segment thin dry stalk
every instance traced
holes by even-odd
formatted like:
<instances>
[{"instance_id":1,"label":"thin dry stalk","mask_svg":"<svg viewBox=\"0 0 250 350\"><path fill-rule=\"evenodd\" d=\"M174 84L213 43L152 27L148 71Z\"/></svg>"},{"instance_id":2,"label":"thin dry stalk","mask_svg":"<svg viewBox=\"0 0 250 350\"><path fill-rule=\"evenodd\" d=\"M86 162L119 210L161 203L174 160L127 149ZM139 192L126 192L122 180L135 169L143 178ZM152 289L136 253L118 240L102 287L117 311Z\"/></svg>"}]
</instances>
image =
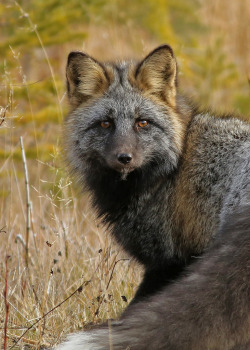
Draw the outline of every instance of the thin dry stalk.
<instances>
[{"instance_id":1,"label":"thin dry stalk","mask_svg":"<svg viewBox=\"0 0 250 350\"><path fill-rule=\"evenodd\" d=\"M110 350L113 350L112 334L111 320L109 318L108 322L109 336L109 340Z\"/></svg>"},{"instance_id":2,"label":"thin dry stalk","mask_svg":"<svg viewBox=\"0 0 250 350\"><path fill-rule=\"evenodd\" d=\"M109 280L106 286L106 290L102 297L103 298L100 298L99 304L95 312L95 316L97 316L99 313L100 308L105 298L105 295L108 289L110 284L113 277L114 271L117 264L121 261L126 261L130 259L123 258L122 259L116 260L115 260L110 276ZM117 255L115 258L116 259Z\"/></svg>"},{"instance_id":3,"label":"thin dry stalk","mask_svg":"<svg viewBox=\"0 0 250 350\"><path fill-rule=\"evenodd\" d=\"M8 349L7 348L7 328L8 322L9 308L9 304L7 299L8 287L8 259L11 257L7 255L5 261L6 272L5 275L5 288L4 292L5 308L5 317L4 334L4 350Z\"/></svg>"},{"instance_id":4,"label":"thin dry stalk","mask_svg":"<svg viewBox=\"0 0 250 350\"><path fill-rule=\"evenodd\" d=\"M1 107L0 108L0 126L3 124L6 116L6 112L8 108L8 104L5 108Z\"/></svg>"},{"instance_id":5,"label":"thin dry stalk","mask_svg":"<svg viewBox=\"0 0 250 350\"><path fill-rule=\"evenodd\" d=\"M31 225L31 205L29 187L29 182L27 164L26 157L24 149L22 135L20 138L21 151L22 155L22 159L24 171L25 180L26 198L26 238L25 257L25 261L27 268L28 266L29 246L29 240Z\"/></svg>"}]
</instances>

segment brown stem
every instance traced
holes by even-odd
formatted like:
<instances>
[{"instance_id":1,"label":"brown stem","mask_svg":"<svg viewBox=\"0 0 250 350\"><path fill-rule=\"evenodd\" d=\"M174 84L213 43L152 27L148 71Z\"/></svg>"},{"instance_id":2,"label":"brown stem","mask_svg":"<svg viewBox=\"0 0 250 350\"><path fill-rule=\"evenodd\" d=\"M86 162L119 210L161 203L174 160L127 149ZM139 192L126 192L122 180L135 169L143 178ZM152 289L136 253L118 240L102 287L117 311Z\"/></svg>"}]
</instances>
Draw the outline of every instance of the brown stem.
<instances>
[{"instance_id":1,"label":"brown stem","mask_svg":"<svg viewBox=\"0 0 250 350\"><path fill-rule=\"evenodd\" d=\"M5 277L5 288L4 292L5 308L6 311L5 316L4 334L4 350L8 349L7 348L7 328L8 322L9 308L9 304L7 300L8 286L8 259L11 257L7 255L5 261L6 272Z\"/></svg>"}]
</instances>

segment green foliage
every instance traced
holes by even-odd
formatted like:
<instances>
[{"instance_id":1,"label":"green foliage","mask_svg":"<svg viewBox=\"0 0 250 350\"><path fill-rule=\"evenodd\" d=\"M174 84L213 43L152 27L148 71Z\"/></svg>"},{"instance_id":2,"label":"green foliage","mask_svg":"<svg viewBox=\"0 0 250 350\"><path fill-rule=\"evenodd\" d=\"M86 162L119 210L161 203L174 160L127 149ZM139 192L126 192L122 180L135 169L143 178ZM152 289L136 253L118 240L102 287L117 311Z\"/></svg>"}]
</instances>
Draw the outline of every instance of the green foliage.
<instances>
[{"instance_id":1,"label":"green foliage","mask_svg":"<svg viewBox=\"0 0 250 350\"><path fill-rule=\"evenodd\" d=\"M234 100L234 106L236 110L240 113L243 113L243 115L247 116L249 115L250 107L250 91L248 90L245 95L241 94L236 94ZM246 118L247 120L247 117Z\"/></svg>"},{"instance_id":2,"label":"green foliage","mask_svg":"<svg viewBox=\"0 0 250 350\"><path fill-rule=\"evenodd\" d=\"M220 90L226 91L233 87L235 82L238 78L238 73L235 64L229 62L227 57L220 49L223 44L223 40L218 40L212 44L214 46L209 46L204 50L199 53L191 63L191 71L193 72L192 83L195 88L198 91L199 101L203 106L213 105L213 100L216 99L216 95L220 95Z\"/></svg>"},{"instance_id":3,"label":"green foliage","mask_svg":"<svg viewBox=\"0 0 250 350\"><path fill-rule=\"evenodd\" d=\"M12 5L6 6L2 5L0 11L5 14L5 20L3 28L3 35L6 39L1 42L0 47L1 52L5 53L8 51L9 45L18 49L22 46L22 52L26 52L35 47L40 47L36 32L37 29L42 39L44 46L57 45L67 42L73 39L76 41L79 38L83 39L85 34L79 23L86 20L86 13L84 10L83 2L79 0L66 1L54 0L38 0L34 1L30 0L26 1L25 0L18 2L13 2Z\"/></svg>"},{"instance_id":4,"label":"green foliage","mask_svg":"<svg viewBox=\"0 0 250 350\"><path fill-rule=\"evenodd\" d=\"M42 145L37 147L38 146L32 146L27 149L26 150L26 157L32 159L37 159L39 154L39 160L41 160L44 162L51 161L52 156L55 152L55 146L56 145L47 143L47 144ZM16 161L21 161L22 159L21 150L17 148L14 152L10 151L5 151L1 149L0 150L0 159L5 159L10 158Z\"/></svg>"},{"instance_id":5,"label":"green foliage","mask_svg":"<svg viewBox=\"0 0 250 350\"><path fill-rule=\"evenodd\" d=\"M183 38L186 43L192 41L194 35L197 30L202 28L198 15L199 1L195 0L189 0L189 2L182 0L146 0L142 2L138 0L131 2L124 0L112 0L108 1L103 1L101 6L95 6L97 11L95 13L99 19L99 22L107 23L111 20L113 23L133 26L135 28L142 28L150 33L155 38L159 41L166 42L173 45L179 44L183 44Z\"/></svg>"},{"instance_id":6,"label":"green foliage","mask_svg":"<svg viewBox=\"0 0 250 350\"><path fill-rule=\"evenodd\" d=\"M145 28L148 28L149 32L160 40L172 42L176 40L174 32L169 19L169 8L168 1L164 0L157 0L157 7L155 0L147 0L143 2L143 6L139 1L134 1L132 6L129 7L129 16L127 18L131 20L132 19L134 23L137 23L137 27L139 24ZM120 6L124 9L126 5L126 1L120 0ZM122 13L126 13L125 11Z\"/></svg>"},{"instance_id":7,"label":"green foliage","mask_svg":"<svg viewBox=\"0 0 250 350\"><path fill-rule=\"evenodd\" d=\"M178 36L180 44L183 45L193 46L198 44L199 36L205 32L205 25L201 21L199 14L200 5L200 1L196 0L185 1L181 0L168 0L169 8L169 16L171 23L171 27L173 28L173 32Z\"/></svg>"},{"instance_id":8,"label":"green foliage","mask_svg":"<svg viewBox=\"0 0 250 350\"><path fill-rule=\"evenodd\" d=\"M19 135L28 130L30 138L26 156L33 158L39 155L44 161L51 144L56 144L61 132L49 134L43 139L45 125L51 126L62 122L62 116L66 113L67 105L61 102L65 93L64 70L69 43L77 49L87 39L89 25L94 26L101 32L105 28L111 28L114 32L121 27L125 35L128 27L128 33L121 45L125 47L132 46L134 53L143 47L142 41L148 38L150 44L167 42L174 47L178 60L184 88L204 106L212 105L216 109L234 109L240 113L249 114L250 101L249 96L249 87L246 79L233 60L223 49L226 45L221 32L212 36L200 13L202 3L198 0L148 0L142 1L110 0L21 0L0 4L0 22L1 26L0 41L1 58L0 63L0 73L2 84L0 88L1 107L9 106L5 119L11 118L8 124L15 127L15 135ZM4 142L0 142L0 157L5 158L12 154ZM19 151L15 150L12 156L16 159L20 159ZM100 36L94 45L99 45ZM12 134L12 140L19 141ZM108 55L112 59L113 51ZM141 33L146 34L142 39Z\"/></svg>"},{"instance_id":9,"label":"green foliage","mask_svg":"<svg viewBox=\"0 0 250 350\"><path fill-rule=\"evenodd\" d=\"M202 55L198 57L195 63L196 68L196 76L199 76L200 81L209 81L209 87L212 91L212 89L225 88L229 87L238 76L235 65L227 60L226 55L219 50L223 43L220 39L214 43L213 47L208 47Z\"/></svg>"}]
</instances>

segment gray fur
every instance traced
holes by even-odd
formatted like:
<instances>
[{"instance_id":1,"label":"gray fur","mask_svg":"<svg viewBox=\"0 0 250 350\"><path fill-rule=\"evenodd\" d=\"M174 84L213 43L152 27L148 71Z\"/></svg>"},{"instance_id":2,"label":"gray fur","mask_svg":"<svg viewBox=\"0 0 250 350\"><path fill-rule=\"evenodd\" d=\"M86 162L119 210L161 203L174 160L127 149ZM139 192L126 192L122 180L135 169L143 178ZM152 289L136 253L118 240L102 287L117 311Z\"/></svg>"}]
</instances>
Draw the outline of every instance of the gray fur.
<instances>
[{"instance_id":1,"label":"gray fur","mask_svg":"<svg viewBox=\"0 0 250 350\"><path fill-rule=\"evenodd\" d=\"M250 222L249 213L250 197L250 124L231 117L220 117L208 112L199 112L179 96L176 87L176 62L171 48L163 46L150 53L141 63L101 64L85 54L74 53L70 55L67 68L68 94L72 109L66 123L67 154L71 168L77 175L80 182L91 194L93 205L103 222L109 225L111 232L120 244L146 268L144 279L132 303L123 316L122 321L114 322L111 329L105 328L71 336L68 341L60 346L58 350L106 350L110 348L117 350L125 349L144 350L150 349L225 350L248 349L250 342L250 259ZM202 254L186 276L180 277L189 261ZM118 159L120 153L130 154L132 161L128 164L121 164ZM150 125L144 130L136 127L138 120L146 120ZM110 129L101 129L101 121L111 121ZM86 88L88 76L96 76L97 85L93 79ZM238 207L243 211L241 219L237 220ZM165 287L173 280L179 278L179 282ZM93 74L85 71L86 63L89 71L94 66ZM151 295L146 301L141 300Z\"/></svg>"},{"instance_id":2,"label":"gray fur","mask_svg":"<svg viewBox=\"0 0 250 350\"><path fill-rule=\"evenodd\" d=\"M98 214L110 227L111 232L121 245L146 268L145 278L136 295L135 300L152 293L179 276L186 264L192 260L192 256L201 254L209 244L219 225L221 212L230 210L244 202L242 198L249 183L250 135L250 125L238 119L215 117L211 113L197 112L176 93L176 85L170 82L176 81L176 65L172 50L167 46L162 46L154 51L136 66L133 62L102 65L87 55L80 53L70 53L67 71L69 99L73 108L66 121L66 134L67 153L70 166L83 186L91 193L93 205ZM118 154L130 154L132 161L128 164L123 164L116 159ZM135 125L141 119L149 122L148 128L138 129ZM101 122L107 120L112 124L107 130L100 127ZM241 188L238 184L243 174L245 177ZM156 61L161 69L157 71ZM169 91L164 96L163 89ZM93 76L96 80L87 81ZM234 192L230 190L233 184Z\"/></svg>"}]
</instances>

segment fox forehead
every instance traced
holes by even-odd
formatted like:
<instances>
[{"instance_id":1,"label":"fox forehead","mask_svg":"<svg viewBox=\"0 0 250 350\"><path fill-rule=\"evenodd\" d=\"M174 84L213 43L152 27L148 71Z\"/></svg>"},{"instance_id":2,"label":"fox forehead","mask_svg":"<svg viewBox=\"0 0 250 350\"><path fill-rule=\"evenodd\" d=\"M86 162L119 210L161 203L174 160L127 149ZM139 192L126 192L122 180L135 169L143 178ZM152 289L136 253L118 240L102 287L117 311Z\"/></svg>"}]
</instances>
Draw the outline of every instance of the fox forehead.
<instances>
[{"instance_id":1,"label":"fox forehead","mask_svg":"<svg viewBox=\"0 0 250 350\"><path fill-rule=\"evenodd\" d=\"M104 95L112 101L114 101L113 104L123 108L129 105L133 108L137 105L140 105L143 101L141 93L139 93L138 89L134 86L133 86L131 77L135 69L135 65L130 62L124 61L120 62L106 65L107 72L109 72L110 78L110 84Z\"/></svg>"},{"instance_id":2,"label":"fox forehead","mask_svg":"<svg viewBox=\"0 0 250 350\"><path fill-rule=\"evenodd\" d=\"M136 68L137 64L133 61L123 61L118 63L106 64L105 65L112 78L110 81L110 85L104 94L96 99L93 104L99 109L99 113L104 114L114 119L116 118L125 117L135 119L141 116L141 114L148 116L155 114L156 110L160 108L160 105L156 106L154 102L149 98L143 95L136 85L134 86L131 78ZM112 74L110 73L112 69Z\"/></svg>"},{"instance_id":3,"label":"fox forehead","mask_svg":"<svg viewBox=\"0 0 250 350\"><path fill-rule=\"evenodd\" d=\"M108 108L108 113L110 117L115 118L123 115L127 117L136 118L140 116L140 114L147 114L151 111L153 113L155 106L153 106L151 102L143 97L143 96L135 91L128 91L124 90L116 89L115 92L109 92L103 97L101 105L102 105L106 111Z\"/></svg>"},{"instance_id":4,"label":"fox forehead","mask_svg":"<svg viewBox=\"0 0 250 350\"><path fill-rule=\"evenodd\" d=\"M155 105L149 100L144 97L139 93L135 91L128 91L125 89L115 89L115 93L111 91L107 91L103 96L95 100L93 100L91 104L87 106L80 106L76 112L75 110L75 114L81 114L83 118L94 120L100 120L111 119L116 121L123 120L135 120L139 118L146 118L148 119L157 118L157 109Z\"/></svg>"},{"instance_id":5,"label":"fox forehead","mask_svg":"<svg viewBox=\"0 0 250 350\"><path fill-rule=\"evenodd\" d=\"M120 61L122 62L108 63L104 64L105 67L108 73L111 84L110 88L116 88L129 90L133 88L131 83L132 79L131 78L134 73L136 69L137 63L134 61Z\"/></svg>"}]
</instances>

